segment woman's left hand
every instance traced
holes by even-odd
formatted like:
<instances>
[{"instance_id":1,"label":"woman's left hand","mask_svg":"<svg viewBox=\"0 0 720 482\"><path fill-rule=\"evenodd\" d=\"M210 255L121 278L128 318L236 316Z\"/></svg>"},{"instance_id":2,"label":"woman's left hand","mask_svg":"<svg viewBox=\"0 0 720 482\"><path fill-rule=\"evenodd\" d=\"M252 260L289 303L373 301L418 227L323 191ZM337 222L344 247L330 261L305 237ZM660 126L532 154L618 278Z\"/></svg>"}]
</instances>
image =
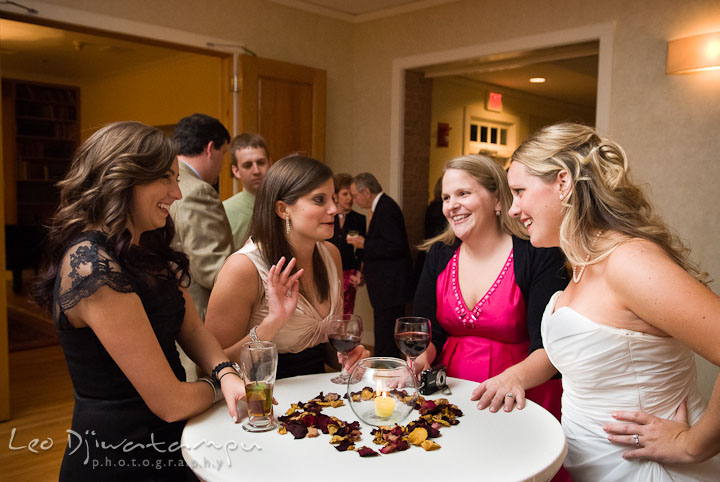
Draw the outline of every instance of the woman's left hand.
<instances>
[{"instance_id":1,"label":"woman's left hand","mask_svg":"<svg viewBox=\"0 0 720 482\"><path fill-rule=\"evenodd\" d=\"M296 263L296 259L292 258L283 269L286 259L282 256L279 261L269 269L267 280L268 315L271 320L276 320L283 325L287 322L294 313L297 305L299 289L300 284L299 280L305 270L300 269L294 274L291 273Z\"/></svg>"},{"instance_id":2,"label":"woman's left hand","mask_svg":"<svg viewBox=\"0 0 720 482\"><path fill-rule=\"evenodd\" d=\"M345 372L349 374L353 369L357 363L361 360L370 356L370 352L362 345L358 345L351 351L347 353L345 362L344 366L345 368ZM339 354L338 359L341 363L342 361Z\"/></svg>"},{"instance_id":3,"label":"woman's left hand","mask_svg":"<svg viewBox=\"0 0 720 482\"><path fill-rule=\"evenodd\" d=\"M221 378L221 389L229 412L231 417L236 424L238 422L237 403L246 397L246 395L243 381L240 376L228 375Z\"/></svg>"},{"instance_id":4,"label":"woman's left hand","mask_svg":"<svg viewBox=\"0 0 720 482\"><path fill-rule=\"evenodd\" d=\"M502 405L505 412L511 412L515 404L519 410L523 409L525 405L525 392L518 380L504 372L479 384L477 388L472 392L471 400L479 400L477 407L481 410L490 407L490 412L497 412Z\"/></svg>"},{"instance_id":5,"label":"woman's left hand","mask_svg":"<svg viewBox=\"0 0 720 482\"><path fill-rule=\"evenodd\" d=\"M678 408L673 418L669 420L657 417L644 412L632 411L619 411L612 414L614 419L628 423L608 423L602 428L609 434L608 440L613 443L629 446L631 450L625 451L622 457L626 459L648 459L663 463L694 463L700 461L691 455L692 451L688 449L688 435L690 427L687 421L687 404L684 400Z\"/></svg>"}]
</instances>

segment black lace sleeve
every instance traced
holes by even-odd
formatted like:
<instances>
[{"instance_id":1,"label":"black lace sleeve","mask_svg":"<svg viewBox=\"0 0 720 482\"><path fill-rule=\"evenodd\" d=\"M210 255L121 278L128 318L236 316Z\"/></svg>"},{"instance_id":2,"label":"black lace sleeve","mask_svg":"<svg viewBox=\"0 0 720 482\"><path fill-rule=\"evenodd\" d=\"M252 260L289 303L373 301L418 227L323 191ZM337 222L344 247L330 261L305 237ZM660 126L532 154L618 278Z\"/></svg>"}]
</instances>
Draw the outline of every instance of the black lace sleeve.
<instances>
[{"instance_id":1,"label":"black lace sleeve","mask_svg":"<svg viewBox=\"0 0 720 482\"><path fill-rule=\"evenodd\" d=\"M55 289L55 317L59 329L68 329L72 328L63 313L74 307L83 299L92 295L101 287L106 285L115 290L124 293L136 291L134 285L125 274L117 261L108 251L102 241L104 237L100 233L88 235L72 244L66 251L63 258Z\"/></svg>"}]
</instances>

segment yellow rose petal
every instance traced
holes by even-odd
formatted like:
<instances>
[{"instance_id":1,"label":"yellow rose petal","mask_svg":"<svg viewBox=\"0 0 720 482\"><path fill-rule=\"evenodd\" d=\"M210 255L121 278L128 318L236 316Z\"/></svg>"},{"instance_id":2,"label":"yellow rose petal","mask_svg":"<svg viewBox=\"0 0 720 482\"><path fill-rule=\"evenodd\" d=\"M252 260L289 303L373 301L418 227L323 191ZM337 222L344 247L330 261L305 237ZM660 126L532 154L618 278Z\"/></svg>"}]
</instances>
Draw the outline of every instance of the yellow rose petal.
<instances>
[{"instance_id":1,"label":"yellow rose petal","mask_svg":"<svg viewBox=\"0 0 720 482\"><path fill-rule=\"evenodd\" d=\"M440 449L441 447L440 445L436 443L431 440L425 440L425 441L421 443L422 448L427 451L430 451Z\"/></svg>"},{"instance_id":2,"label":"yellow rose petal","mask_svg":"<svg viewBox=\"0 0 720 482\"><path fill-rule=\"evenodd\" d=\"M408 435L407 440L414 445L418 446L422 444L428 438L428 433L426 429L421 427L416 428Z\"/></svg>"}]
</instances>

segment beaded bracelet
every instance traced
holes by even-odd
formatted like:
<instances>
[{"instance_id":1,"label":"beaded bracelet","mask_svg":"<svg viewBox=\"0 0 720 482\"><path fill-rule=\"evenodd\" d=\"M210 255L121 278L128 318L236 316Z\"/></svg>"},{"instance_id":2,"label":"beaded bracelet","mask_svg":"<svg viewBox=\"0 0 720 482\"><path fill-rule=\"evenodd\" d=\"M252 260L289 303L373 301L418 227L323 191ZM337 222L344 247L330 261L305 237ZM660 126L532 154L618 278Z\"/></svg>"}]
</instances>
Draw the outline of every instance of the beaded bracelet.
<instances>
[{"instance_id":1,"label":"beaded bracelet","mask_svg":"<svg viewBox=\"0 0 720 482\"><path fill-rule=\"evenodd\" d=\"M235 362L230 361L226 361L220 363L213 369L211 374L213 378L217 380L217 376L220 371L225 368L230 367L234 369L235 371L239 370L239 365Z\"/></svg>"}]
</instances>

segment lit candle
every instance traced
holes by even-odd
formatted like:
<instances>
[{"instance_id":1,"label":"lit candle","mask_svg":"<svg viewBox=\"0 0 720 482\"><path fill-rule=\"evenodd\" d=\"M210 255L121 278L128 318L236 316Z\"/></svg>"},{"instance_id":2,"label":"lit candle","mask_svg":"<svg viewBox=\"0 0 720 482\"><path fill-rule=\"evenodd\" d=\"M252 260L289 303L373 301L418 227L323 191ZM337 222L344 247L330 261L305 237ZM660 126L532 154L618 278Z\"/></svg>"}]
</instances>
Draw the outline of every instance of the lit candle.
<instances>
[{"instance_id":1,"label":"lit candle","mask_svg":"<svg viewBox=\"0 0 720 482\"><path fill-rule=\"evenodd\" d=\"M380 418L389 418L393 413L395 408L396 402L392 397L388 396L387 391L381 391L381 384L378 379L377 390L377 394L378 394L374 400L374 404L375 412L376 416Z\"/></svg>"}]
</instances>

